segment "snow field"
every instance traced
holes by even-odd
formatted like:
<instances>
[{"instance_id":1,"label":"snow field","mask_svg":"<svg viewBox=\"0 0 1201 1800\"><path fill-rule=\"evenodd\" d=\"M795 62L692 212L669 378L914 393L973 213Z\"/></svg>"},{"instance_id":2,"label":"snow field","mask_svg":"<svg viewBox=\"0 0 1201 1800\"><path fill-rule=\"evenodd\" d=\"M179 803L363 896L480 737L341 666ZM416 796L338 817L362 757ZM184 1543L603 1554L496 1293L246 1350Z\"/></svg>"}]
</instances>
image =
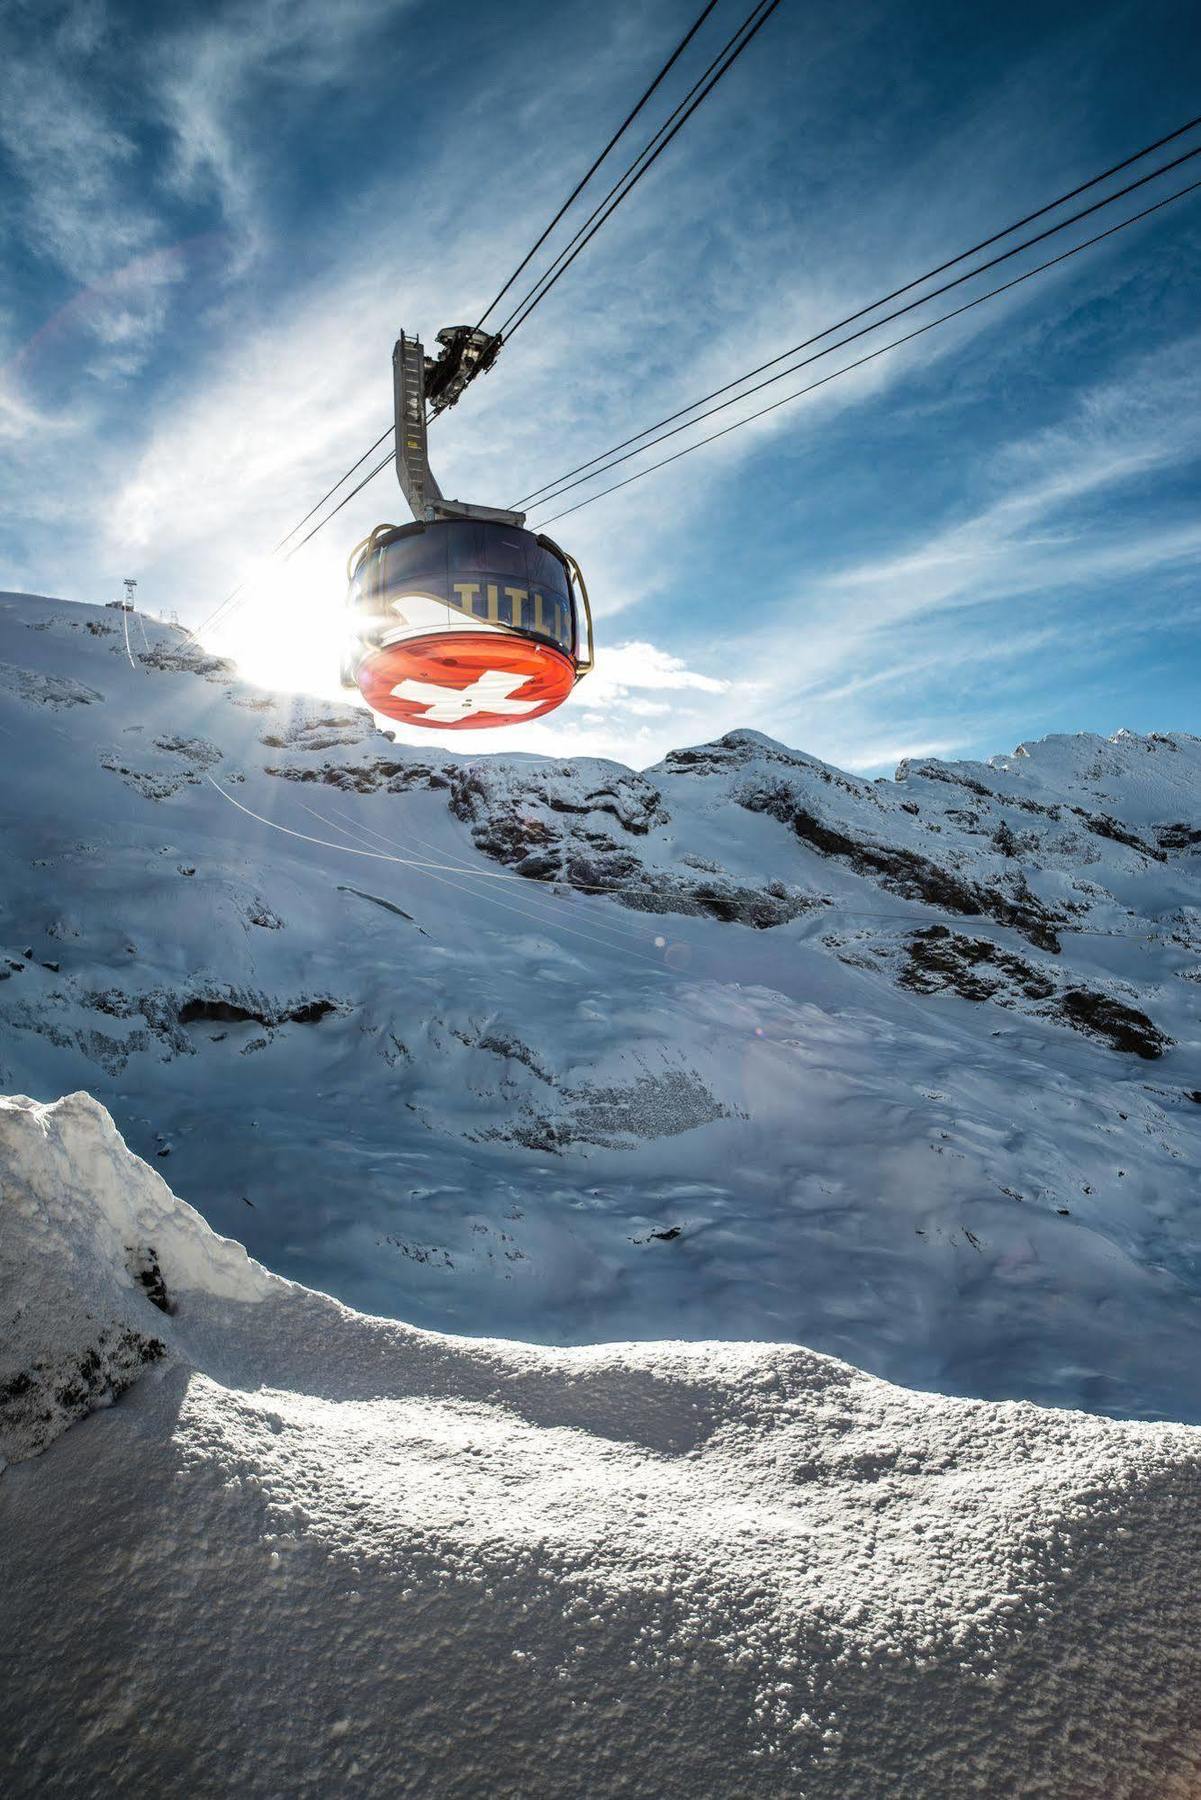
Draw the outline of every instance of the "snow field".
<instances>
[{"instance_id":1,"label":"snow field","mask_svg":"<svg viewBox=\"0 0 1201 1800\"><path fill-rule=\"evenodd\" d=\"M608 762L429 753L393 745L363 713L254 689L170 628L148 619L131 667L114 612L27 596L0 595L0 733L20 747L21 778L0 790L0 1090L48 1101L82 1088L108 1106L127 1141L214 1225L270 1268L357 1307L431 1328L551 1343L726 1338L801 1342L902 1384L985 1398L1021 1398L1123 1416L1201 1420L1197 1325L1201 1182L1201 739L1184 733L1053 738L988 763L910 763L894 781L865 781L748 731L679 753L641 774Z\"/></svg>"}]
</instances>

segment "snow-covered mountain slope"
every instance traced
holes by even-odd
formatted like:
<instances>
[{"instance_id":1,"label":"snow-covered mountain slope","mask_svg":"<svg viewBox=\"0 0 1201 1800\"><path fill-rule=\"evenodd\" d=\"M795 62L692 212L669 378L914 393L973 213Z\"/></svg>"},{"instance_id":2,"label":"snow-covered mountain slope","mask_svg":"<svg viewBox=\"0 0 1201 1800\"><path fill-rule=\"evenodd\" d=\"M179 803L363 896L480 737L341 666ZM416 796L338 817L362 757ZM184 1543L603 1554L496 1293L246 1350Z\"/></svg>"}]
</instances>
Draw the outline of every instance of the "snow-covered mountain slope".
<instances>
[{"instance_id":1,"label":"snow-covered mountain slope","mask_svg":"<svg viewBox=\"0 0 1201 1800\"><path fill-rule=\"evenodd\" d=\"M176 630L115 611L0 595L0 745L9 773L0 802L0 1088L46 1099L86 1087L208 1220L276 1271L421 1326L568 1343L657 1336L795 1340L906 1384L983 1397L1024 1397L1118 1413L1201 1419L1201 739L1185 735L1055 738L984 765L914 763L892 781L862 781L745 731L648 769L398 749L360 713L252 690Z\"/></svg>"},{"instance_id":2,"label":"snow-covered mountain slope","mask_svg":"<svg viewBox=\"0 0 1201 1800\"><path fill-rule=\"evenodd\" d=\"M1201 1432L906 1392L807 1350L765 1345L647 1344L559 1350L439 1336L361 1314L269 1275L209 1228L123 1145L103 1108L79 1094L52 1107L0 1100L5 1307L18 1315L1 1366L3 1451L15 1460L0 1482L6 1657L0 1747L6 1795L495 1796L848 1796L1039 1795L1186 1800L1201 1783L1201 1602L1187 1573L1201 1555ZM33 1453L116 1387L125 1395Z\"/></svg>"}]
</instances>

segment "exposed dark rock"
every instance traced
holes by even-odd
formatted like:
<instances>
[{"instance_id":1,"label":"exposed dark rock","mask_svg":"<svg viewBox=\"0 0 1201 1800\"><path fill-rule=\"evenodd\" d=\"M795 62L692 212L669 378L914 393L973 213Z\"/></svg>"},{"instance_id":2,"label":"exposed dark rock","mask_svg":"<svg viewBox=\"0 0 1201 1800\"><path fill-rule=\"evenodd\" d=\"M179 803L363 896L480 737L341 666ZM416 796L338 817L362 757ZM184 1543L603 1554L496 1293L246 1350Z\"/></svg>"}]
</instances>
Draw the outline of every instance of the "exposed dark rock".
<instances>
[{"instance_id":1,"label":"exposed dark rock","mask_svg":"<svg viewBox=\"0 0 1201 1800\"><path fill-rule=\"evenodd\" d=\"M1116 1049L1132 1053L1149 1060L1160 1057L1171 1041L1144 1012L1103 994L1080 988L1071 988L1062 995L1059 1004L1066 1019L1079 1029L1108 1042Z\"/></svg>"},{"instance_id":2,"label":"exposed dark rock","mask_svg":"<svg viewBox=\"0 0 1201 1800\"><path fill-rule=\"evenodd\" d=\"M203 778L192 762L183 760L174 767L134 768L117 752L105 752L98 758L102 768L117 775L129 786L149 799L159 801L170 798L186 785L197 785Z\"/></svg>"},{"instance_id":3,"label":"exposed dark rock","mask_svg":"<svg viewBox=\"0 0 1201 1800\"><path fill-rule=\"evenodd\" d=\"M566 785L576 774L569 764L533 769L517 788L508 769L490 770L480 765L450 766L451 792L450 807L455 816L475 827L473 837L481 830L507 849L510 862L558 834L551 820L539 816L541 810L562 817L586 819L599 813L611 818L630 836L645 837L653 826L668 822L659 790L643 776L631 771L582 793ZM487 854L498 854L481 843Z\"/></svg>"},{"instance_id":4,"label":"exposed dark rock","mask_svg":"<svg viewBox=\"0 0 1201 1800\"><path fill-rule=\"evenodd\" d=\"M177 756L204 769L214 766L222 760L223 752L215 745L203 738L166 735L155 740L155 747L168 754Z\"/></svg>"},{"instance_id":5,"label":"exposed dark rock","mask_svg":"<svg viewBox=\"0 0 1201 1800\"><path fill-rule=\"evenodd\" d=\"M710 863L702 866L719 877L694 880L679 872L646 865L640 851L595 822L598 813L608 816L629 838L645 838L653 827L670 822L657 787L635 773L572 796L555 786L575 773L568 764L537 771L518 788L504 769L496 773L471 764L454 772L450 805L455 815L471 826L475 848L528 879L561 881L580 892L605 895L628 909L646 913L706 916L763 930L789 921L816 904L809 897L793 893L777 880L760 889L737 881Z\"/></svg>"},{"instance_id":6,"label":"exposed dark rock","mask_svg":"<svg viewBox=\"0 0 1201 1800\"><path fill-rule=\"evenodd\" d=\"M346 792L369 793L380 791L399 793L414 787L446 787L447 779L428 765L375 757L361 763L336 765L326 762L315 768L293 764L266 767L265 773L278 778L304 784L327 785Z\"/></svg>"},{"instance_id":7,"label":"exposed dark rock","mask_svg":"<svg viewBox=\"0 0 1201 1800\"><path fill-rule=\"evenodd\" d=\"M139 658L141 665L160 671L193 674L210 681L228 681L237 677L235 665L231 661L206 653L192 640L185 638L180 642L170 644L164 640L155 641Z\"/></svg>"},{"instance_id":8,"label":"exposed dark rock","mask_svg":"<svg viewBox=\"0 0 1201 1800\"><path fill-rule=\"evenodd\" d=\"M508 1126L488 1128L478 1134L481 1141L511 1142L546 1154L560 1154L576 1143L612 1149L629 1148L639 1140L666 1138L731 1115L695 1070L678 1068L643 1075L626 1087L589 1085L565 1087L530 1054L520 1055L511 1046L505 1053L525 1063L542 1083L554 1090L554 1107L528 1100ZM498 1048L495 1041L479 1040L480 1047ZM503 1040L512 1046L517 1040Z\"/></svg>"},{"instance_id":9,"label":"exposed dark rock","mask_svg":"<svg viewBox=\"0 0 1201 1800\"><path fill-rule=\"evenodd\" d=\"M332 712L295 718L287 725L263 734L260 741L265 747L313 752L348 746L361 742L375 733L375 727L369 715L360 710L340 709Z\"/></svg>"},{"instance_id":10,"label":"exposed dark rock","mask_svg":"<svg viewBox=\"0 0 1201 1800\"><path fill-rule=\"evenodd\" d=\"M122 1020L140 1015L152 1032L173 1054L192 1055L196 1049L180 1026L176 996L166 989L155 990L139 995L130 995L118 987L86 994L82 998L84 1004L97 1011ZM147 1047L149 1040L145 1033L129 1033L121 1046L126 1055Z\"/></svg>"},{"instance_id":11,"label":"exposed dark rock","mask_svg":"<svg viewBox=\"0 0 1201 1800\"><path fill-rule=\"evenodd\" d=\"M899 977L900 985L917 992L930 993L950 988L962 997L976 1001L992 1000L1010 984L1028 999L1047 1000L1056 990L1056 981L1045 972L987 940L969 938L937 925L915 933L907 946L907 966Z\"/></svg>"},{"instance_id":12,"label":"exposed dark rock","mask_svg":"<svg viewBox=\"0 0 1201 1800\"><path fill-rule=\"evenodd\" d=\"M542 1081L551 1086L556 1085L556 1076L536 1055L531 1048L513 1034L491 1031L475 1040L477 1047L503 1058L516 1060L524 1065Z\"/></svg>"},{"instance_id":13,"label":"exposed dark rock","mask_svg":"<svg viewBox=\"0 0 1201 1800\"><path fill-rule=\"evenodd\" d=\"M283 1021L303 1024L316 1023L339 1010L336 1003L331 1000L322 998L303 1003L283 1014Z\"/></svg>"},{"instance_id":14,"label":"exposed dark rock","mask_svg":"<svg viewBox=\"0 0 1201 1800\"><path fill-rule=\"evenodd\" d=\"M561 871L561 862L558 852L541 852L535 851L523 856L513 864L514 872L528 879L545 880L557 877Z\"/></svg>"},{"instance_id":15,"label":"exposed dark rock","mask_svg":"<svg viewBox=\"0 0 1201 1800\"><path fill-rule=\"evenodd\" d=\"M179 1005L177 1016L179 1023L184 1026L202 1022L235 1023L253 1022L265 1027L273 1027L286 1023L315 1023L339 1010L337 1003L329 998L318 998L298 1003L291 1007L274 1007L265 1001L256 1003L248 997L244 999L202 995L193 997Z\"/></svg>"},{"instance_id":16,"label":"exposed dark rock","mask_svg":"<svg viewBox=\"0 0 1201 1800\"><path fill-rule=\"evenodd\" d=\"M1144 1013L1106 994L1079 987L1063 988L1055 971L1040 968L990 941L968 937L937 925L914 933L906 947L906 961L898 978L899 985L920 993L951 991L973 1002L987 1001L1048 1017L1102 1040L1115 1049L1152 1059L1161 1055L1171 1042ZM1034 1002L1035 1006L1022 1006L1021 1001Z\"/></svg>"},{"instance_id":17,"label":"exposed dark rock","mask_svg":"<svg viewBox=\"0 0 1201 1800\"><path fill-rule=\"evenodd\" d=\"M1201 844L1201 827L1191 826L1183 821L1155 827L1156 836L1161 849L1165 852L1176 851L1188 851Z\"/></svg>"},{"instance_id":18,"label":"exposed dark rock","mask_svg":"<svg viewBox=\"0 0 1201 1800\"><path fill-rule=\"evenodd\" d=\"M203 1021L216 1022L240 1022L254 1020L259 1023L264 1023L262 1015L254 1010L222 1000L195 999L185 1003L179 1008L178 1018L181 1025L189 1025Z\"/></svg>"},{"instance_id":19,"label":"exposed dark rock","mask_svg":"<svg viewBox=\"0 0 1201 1800\"><path fill-rule=\"evenodd\" d=\"M986 916L1018 930L1040 948L1058 953L1060 945L1055 927L1065 922L1028 892L1006 893L1001 889L967 880L942 865L911 850L853 836L817 816L800 801L794 789L783 783L749 788L737 797L749 811L769 814L792 829L800 841L878 881L884 888L912 899L921 899L945 911L968 916Z\"/></svg>"},{"instance_id":20,"label":"exposed dark rock","mask_svg":"<svg viewBox=\"0 0 1201 1800\"><path fill-rule=\"evenodd\" d=\"M5 663L0 663L0 687L13 692L19 699L48 707L54 711L103 701L104 695L68 676L44 673Z\"/></svg>"},{"instance_id":21,"label":"exposed dark rock","mask_svg":"<svg viewBox=\"0 0 1201 1800\"><path fill-rule=\"evenodd\" d=\"M1137 834L1107 815L1090 814L1075 806L1072 811L1083 820L1087 829L1096 836L1125 845L1161 863L1167 859L1164 850L1150 845Z\"/></svg>"},{"instance_id":22,"label":"exposed dark rock","mask_svg":"<svg viewBox=\"0 0 1201 1800\"><path fill-rule=\"evenodd\" d=\"M105 1403L115 1401L132 1386L144 1369L165 1356L165 1343L132 1328L113 1326L99 1330L94 1342L55 1361L40 1358L25 1368L0 1377L0 1439L8 1456L34 1456L54 1440L68 1424Z\"/></svg>"},{"instance_id":23,"label":"exposed dark rock","mask_svg":"<svg viewBox=\"0 0 1201 1800\"><path fill-rule=\"evenodd\" d=\"M140 1249L132 1248L128 1251L130 1273L143 1289L151 1303L164 1313L170 1315L175 1312L175 1307L169 1296L154 1247L146 1246Z\"/></svg>"},{"instance_id":24,"label":"exposed dark rock","mask_svg":"<svg viewBox=\"0 0 1201 1800\"><path fill-rule=\"evenodd\" d=\"M284 928L284 922L265 901L255 898L249 902L243 914L248 924L261 929L272 930L280 930Z\"/></svg>"}]
</instances>

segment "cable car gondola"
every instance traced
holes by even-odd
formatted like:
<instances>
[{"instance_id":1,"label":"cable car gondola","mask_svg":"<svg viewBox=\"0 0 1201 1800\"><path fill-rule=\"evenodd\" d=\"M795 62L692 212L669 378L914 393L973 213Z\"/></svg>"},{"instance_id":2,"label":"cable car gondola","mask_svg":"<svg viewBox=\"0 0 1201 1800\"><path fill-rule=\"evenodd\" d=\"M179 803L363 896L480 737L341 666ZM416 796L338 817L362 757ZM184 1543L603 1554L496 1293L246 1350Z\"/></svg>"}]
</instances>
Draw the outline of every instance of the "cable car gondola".
<instances>
[{"instance_id":1,"label":"cable car gondola","mask_svg":"<svg viewBox=\"0 0 1201 1800\"><path fill-rule=\"evenodd\" d=\"M500 727L539 718L560 705L593 664L592 624L586 588L576 561L548 537L524 529L524 514L444 499L429 469L426 442L426 399L436 413L455 403L470 377L490 365L500 341L481 331L456 326L438 334L444 355L431 363L418 340L400 338L393 352L397 475L416 522L403 526L380 525L353 550L348 567L352 647L344 674L375 712L407 724L444 730Z\"/></svg>"}]
</instances>

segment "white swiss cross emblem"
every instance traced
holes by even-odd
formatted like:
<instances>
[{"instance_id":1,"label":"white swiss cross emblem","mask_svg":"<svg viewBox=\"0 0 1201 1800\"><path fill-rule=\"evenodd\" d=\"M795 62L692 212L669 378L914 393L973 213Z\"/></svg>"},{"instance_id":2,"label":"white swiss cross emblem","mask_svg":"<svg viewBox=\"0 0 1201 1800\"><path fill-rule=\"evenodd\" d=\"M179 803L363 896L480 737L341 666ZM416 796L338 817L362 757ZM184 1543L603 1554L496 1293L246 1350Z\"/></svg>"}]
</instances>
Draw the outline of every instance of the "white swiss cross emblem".
<instances>
[{"instance_id":1,"label":"white swiss cross emblem","mask_svg":"<svg viewBox=\"0 0 1201 1800\"><path fill-rule=\"evenodd\" d=\"M406 678L391 689L392 696L426 708L424 719L439 723L455 723L476 713L519 715L535 710L541 702L534 700L515 700L509 696L529 679L528 674L486 670L470 685L462 689Z\"/></svg>"}]
</instances>

